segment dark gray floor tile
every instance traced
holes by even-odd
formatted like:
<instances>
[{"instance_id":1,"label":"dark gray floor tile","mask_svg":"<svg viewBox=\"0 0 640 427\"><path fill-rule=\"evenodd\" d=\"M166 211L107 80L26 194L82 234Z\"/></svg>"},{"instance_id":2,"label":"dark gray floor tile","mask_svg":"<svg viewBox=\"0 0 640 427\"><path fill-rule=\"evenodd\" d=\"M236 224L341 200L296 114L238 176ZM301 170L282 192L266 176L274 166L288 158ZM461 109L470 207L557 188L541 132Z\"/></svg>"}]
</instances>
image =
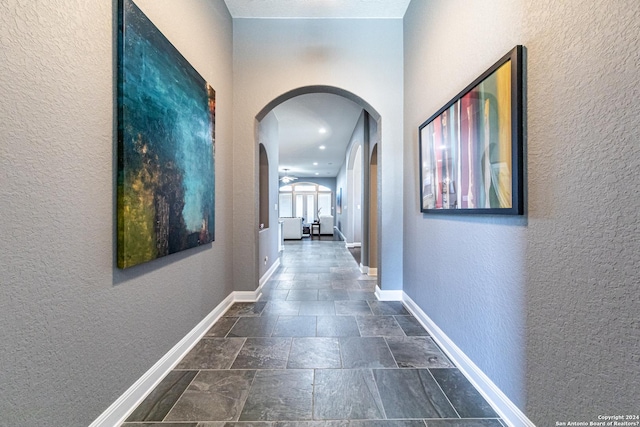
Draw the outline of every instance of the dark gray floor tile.
<instances>
[{"instance_id":1,"label":"dark gray floor tile","mask_svg":"<svg viewBox=\"0 0 640 427\"><path fill-rule=\"evenodd\" d=\"M259 316L265 307L266 302L257 302L253 303L245 302L236 302L225 312L224 317L234 317L255 316Z\"/></svg>"},{"instance_id":2,"label":"dark gray floor tile","mask_svg":"<svg viewBox=\"0 0 640 427\"><path fill-rule=\"evenodd\" d=\"M378 369L373 371L377 386L388 418L457 418L457 414L427 369L420 370L414 369Z\"/></svg>"},{"instance_id":3,"label":"dark gray floor tile","mask_svg":"<svg viewBox=\"0 0 640 427\"><path fill-rule=\"evenodd\" d=\"M356 319L360 330L361 336L404 336L404 333L395 320L393 316L357 316Z\"/></svg>"},{"instance_id":4,"label":"dark gray floor tile","mask_svg":"<svg viewBox=\"0 0 640 427\"><path fill-rule=\"evenodd\" d=\"M289 421L279 422L275 423L273 427L349 427L349 421L345 420L338 421Z\"/></svg>"},{"instance_id":5,"label":"dark gray floor tile","mask_svg":"<svg viewBox=\"0 0 640 427\"><path fill-rule=\"evenodd\" d=\"M127 421L162 421L195 377L198 371L171 371L160 383L143 401L128 418Z\"/></svg>"},{"instance_id":6,"label":"dark gray floor tile","mask_svg":"<svg viewBox=\"0 0 640 427\"><path fill-rule=\"evenodd\" d=\"M276 289L276 287L279 281L274 279L272 275L271 278L266 282L262 285L262 290L271 290Z\"/></svg>"},{"instance_id":7,"label":"dark gray floor tile","mask_svg":"<svg viewBox=\"0 0 640 427\"><path fill-rule=\"evenodd\" d=\"M310 281L317 282L319 279L319 274L317 273L296 273L294 279L294 280L301 281Z\"/></svg>"},{"instance_id":8,"label":"dark gray floor tile","mask_svg":"<svg viewBox=\"0 0 640 427\"><path fill-rule=\"evenodd\" d=\"M371 280L358 280L358 283L361 289L367 291L374 292L378 283L377 281Z\"/></svg>"},{"instance_id":9,"label":"dark gray floor tile","mask_svg":"<svg viewBox=\"0 0 640 427\"><path fill-rule=\"evenodd\" d=\"M316 337L316 316L279 316L277 323L271 336L290 337Z\"/></svg>"},{"instance_id":10,"label":"dark gray floor tile","mask_svg":"<svg viewBox=\"0 0 640 427\"><path fill-rule=\"evenodd\" d=\"M373 301L368 301L368 302L374 315L411 315L403 306L402 302L398 301Z\"/></svg>"},{"instance_id":11,"label":"dark gray floor tile","mask_svg":"<svg viewBox=\"0 0 640 427\"><path fill-rule=\"evenodd\" d=\"M367 369L344 369L342 370L315 370L314 404L314 419L385 419L383 407L371 371Z\"/></svg>"},{"instance_id":12,"label":"dark gray floor tile","mask_svg":"<svg viewBox=\"0 0 640 427\"><path fill-rule=\"evenodd\" d=\"M407 336L429 336L429 333L426 331L415 317L408 315L410 316L395 316L396 320Z\"/></svg>"},{"instance_id":13,"label":"dark gray floor tile","mask_svg":"<svg viewBox=\"0 0 640 427\"><path fill-rule=\"evenodd\" d=\"M299 315L311 315L318 316L335 315L335 309L333 301L301 301Z\"/></svg>"},{"instance_id":14,"label":"dark gray floor tile","mask_svg":"<svg viewBox=\"0 0 640 427\"><path fill-rule=\"evenodd\" d=\"M362 273L356 268L352 267L330 267L329 270L330 273L336 273L346 275L358 276Z\"/></svg>"},{"instance_id":15,"label":"dark gray floor tile","mask_svg":"<svg viewBox=\"0 0 640 427\"><path fill-rule=\"evenodd\" d=\"M165 421L230 421L238 419L243 405L249 393L250 386L254 379L255 371L232 370L221 370L219 371L200 371L196 377L166 417Z\"/></svg>"},{"instance_id":16,"label":"dark gray floor tile","mask_svg":"<svg viewBox=\"0 0 640 427\"><path fill-rule=\"evenodd\" d=\"M387 427L504 427L496 417L479 418L473 407L480 393L467 390L466 380L455 377L457 371L443 354L417 320L398 302L378 302L374 293L379 278L360 274L358 265L341 241L333 242L316 238L287 242L281 257L281 266L263 286L260 303L236 303L207 332L203 339L181 363L183 367L195 366L209 368L227 367L232 359L231 370L208 369L203 371L177 369L171 373L177 382L173 385L170 375L134 413L140 420L131 419L122 427ZM448 392L447 404L461 408L461 415L476 414L472 418L460 419L406 418L427 411L430 404L427 398L422 401L421 394L433 388L435 382L442 398ZM306 379L303 392L292 391L286 380L270 378L274 372L294 372L316 368L316 381ZM252 369L263 369L264 382L254 390L251 386L256 372ZM245 411L254 421L237 421L250 394L253 400ZM295 419L296 415L288 415L300 408L304 420ZM293 403L280 399L281 394L290 396ZM315 410L309 403L315 391ZM231 341L212 341L227 336ZM168 413L165 422L160 422L163 413ZM380 336L359 338L363 335L374 334ZM304 402L301 406L294 402L299 398ZM360 316L360 330L355 316ZM322 414L314 420L312 413ZM262 419L260 413L270 413ZM487 403L480 398L480 406ZM379 318L371 321L364 317Z\"/></svg>"},{"instance_id":17,"label":"dark gray floor tile","mask_svg":"<svg viewBox=\"0 0 640 427\"><path fill-rule=\"evenodd\" d=\"M209 329L205 335L205 337L225 337L230 330L239 318L237 317L222 317L217 320L215 324Z\"/></svg>"},{"instance_id":18,"label":"dark gray floor tile","mask_svg":"<svg viewBox=\"0 0 640 427\"><path fill-rule=\"evenodd\" d=\"M339 279L335 280L331 280L331 288L335 289L352 290L359 290L361 289L357 280L352 280Z\"/></svg>"},{"instance_id":19,"label":"dark gray floor tile","mask_svg":"<svg viewBox=\"0 0 640 427\"><path fill-rule=\"evenodd\" d=\"M229 369L240 349L244 345L245 338L202 338L191 350L176 367L177 370L191 370L214 369Z\"/></svg>"},{"instance_id":20,"label":"dark gray floor tile","mask_svg":"<svg viewBox=\"0 0 640 427\"><path fill-rule=\"evenodd\" d=\"M330 301L349 300L349 294L347 290L339 289L320 289L318 292L318 300L325 301Z\"/></svg>"},{"instance_id":21,"label":"dark gray floor tile","mask_svg":"<svg viewBox=\"0 0 640 427\"><path fill-rule=\"evenodd\" d=\"M346 301L335 301L335 305L336 315L372 315L372 311L366 301L360 300L350 300Z\"/></svg>"},{"instance_id":22,"label":"dark gray floor tile","mask_svg":"<svg viewBox=\"0 0 640 427\"><path fill-rule=\"evenodd\" d=\"M349 297L350 300L360 300L364 301L371 300L377 300L377 299L374 292L372 291L360 289L353 290L349 289L351 290L347 290Z\"/></svg>"},{"instance_id":23,"label":"dark gray floor tile","mask_svg":"<svg viewBox=\"0 0 640 427\"><path fill-rule=\"evenodd\" d=\"M286 272L282 273L277 273L277 272L272 275L271 279L273 280L282 281L286 281L293 280L295 276L295 273L290 273Z\"/></svg>"},{"instance_id":24,"label":"dark gray floor tile","mask_svg":"<svg viewBox=\"0 0 640 427\"><path fill-rule=\"evenodd\" d=\"M330 285L332 280L334 280L339 277L342 277L339 275L337 275L333 273L322 273L318 275L318 281Z\"/></svg>"},{"instance_id":25,"label":"dark gray floor tile","mask_svg":"<svg viewBox=\"0 0 640 427\"><path fill-rule=\"evenodd\" d=\"M421 420L367 420L365 421L353 421L349 423L348 427L425 427L425 423Z\"/></svg>"},{"instance_id":26,"label":"dark gray floor tile","mask_svg":"<svg viewBox=\"0 0 640 427\"><path fill-rule=\"evenodd\" d=\"M429 427L503 427L499 420L493 419L459 419L457 420L425 420L426 426Z\"/></svg>"},{"instance_id":27,"label":"dark gray floor tile","mask_svg":"<svg viewBox=\"0 0 640 427\"><path fill-rule=\"evenodd\" d=\"M387 337L386 341L397 363L400 368L450 368L454 366L430 337Z\"/></svg>"},{"instance_id":28,"label":"dark gray floor tile","mask_svg":"<svg viewBox=\"0 0 640 427\"><path fill-rule=\"evenodd\" d=\"M267 304L263 312L263 316L284 315L298 315L300 307L301 301L288 301L270 300Z\"/></svg>"},{"instance_id":29,"label":"dark gray floor tile","mask_svg":"<svg viewBox=\"0 0 640 427\"><path fill-rule=\"evenodd\" d=\"M318 301L318 289L303 289L301 290L295 289L290 290L286 299L288 301Z\"/></svg>"},{"instance_id":30,"label":"dark gray floor tile","mask_svg":"<svg viewBox=\"0 0 640 427\"><path fill-rule=\"evenodd\" d=\"M344 368L398 368L383 337L348 337L346 338L340 338L340 348Z\"/></svg>"},{"instance_id":31,"label":"dark gray floor tile","mask_svg":"<svg viewBox=\"0 0 640 427\"><path fill-rule=\"evenodd\" d=\"M198 423L196 427L274 427L274 424L270 422L262 422L258 421L250 422L233 422L202 422Z\"/></svg>"},{"instance_id":32,"label":"dark gray floor tile","mask_svg":"<svg viewBox=\"0 0 640 427\"><path fill-rule=\"evenodd\" d=\"M285 369L291 344L291 338L248 338L241 349L231 367L233 369Z\"/></svg>"},{"instance_id":33,"label":"dark gray floor tile","mask_svg":"<svg viewBox=\"0 0 640 427\"><path fill-rule=\"evenodd\" d=\"M271 335L277 322L278 316L266 316L254 317L249 317L239 318L228 334L227 337L267 337Z\"/></svg>"},{"instance_id":34,"label":"dark gray floor tile","mask_svg":"<svg viewBox=\"0 0 640 427\"><path fill-rule=\"evenodd\" d=\"M121 425L121 427L199 427L201 424L193 423L142 423L134 422L132 423L126 422ZM218 425L222 427L225 425L222 423ZM210 427L219 427L214 424Z\"/></svg>"},{"instance_id":35,"label":"dark gray floor tile","mask_svg":"<svg viewBox=\"0 0 640 427\"><path fill-rule=\"evenodd\" d=\"M314 375L313 370L265 370L257 372L248 397L240 416L240 420L262 420L266 421L281 420L312 420L313 392L313 381Z\"/></svg>"},{"instance_id":36,"label":"dark gray floor tile","mask_svg":"<svg viewBox=\"0 0 640 427\"><path fill-rule=\"evenodd\" d=\"M337 338L294 338L287 366L288 369L304 369L308 368L312 369L323 368L341 368L341 360L339 346L339 342Z\"/></svg>"},{"instance_id":37,"label":"dark gray floor tile","mask_svg":"<svg viewBox=\"0 0 640 427\"><path fill-rule=\"evenodd\" d=\"M293 288L296 284L297 282L292 279L288 279L290 280L279 280L275 288L275 290L289 290Z\"/></svg>"},{"instance_id":38,"label":"dark gray floor tile","mask_svg":"<svg viewBox=\"0 0 640 427\"><path fill-rule=\"evenodd\" d=\"M305 281L299 281L292 290L314 290L331 289L331 285L329 281L314 281L309 280Z\"/></svg>"},{"instance_id":39,"label":"dark gray floor tile","mask_svg":"<svg viewBox=\"0 0 640 427\"><path fill-rule=\"evenodd\" d=\"M290 291L285 289L281 290L275 289L271 289L273 290L263 290L262 295L260 299L266 302L274 300L278 300L283 301L287 298L289 292Z\"/></svg>"},{"instance_id":40,"label":"dark gray floor tile","mask_svg":"<svg viewBox=\"0 0 640 427\"><path fill-rule=\"evenodd\" d=\"M451 369L432 369L430 370L436 380L462 418L499 418L495 411L491 407L457 368Z\"/></svg>"},{"instance_id":41,"label":"dark gray floor tile","mask_svg":"<svg viewBox=\"0 0 640 427\"><path fill-rule=\"evenodd\" d=\"M359 337L360 333L354 316L319 316L317 319L317 337Z\"/></svg>"}]
</instances>

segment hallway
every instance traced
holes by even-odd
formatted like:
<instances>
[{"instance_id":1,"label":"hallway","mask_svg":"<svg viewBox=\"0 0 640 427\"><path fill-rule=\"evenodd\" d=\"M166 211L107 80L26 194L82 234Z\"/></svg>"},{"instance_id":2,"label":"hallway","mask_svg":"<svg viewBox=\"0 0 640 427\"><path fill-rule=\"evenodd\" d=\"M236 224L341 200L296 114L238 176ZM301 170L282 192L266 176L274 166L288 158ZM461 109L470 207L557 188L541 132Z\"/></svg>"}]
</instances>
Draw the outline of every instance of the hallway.
<instances>
[{"instance_id":1,"label":"hallway","mask_svg":"<svg viewBox=\"0 0 640 427\"><path fill-rule=\"evenodd\" d=\"M361 275L352 256L341 241L303 239L286 242L279 269L265 285L259 303L235 303L191 351L133 413L122 426L129 427L157 426L206 427L241 426L250 427L337 426L444 427L503 427L497 415L439 349L415 318L398 302L380 302L374 297L375 278Z\"/></svg>"}]
</instances>

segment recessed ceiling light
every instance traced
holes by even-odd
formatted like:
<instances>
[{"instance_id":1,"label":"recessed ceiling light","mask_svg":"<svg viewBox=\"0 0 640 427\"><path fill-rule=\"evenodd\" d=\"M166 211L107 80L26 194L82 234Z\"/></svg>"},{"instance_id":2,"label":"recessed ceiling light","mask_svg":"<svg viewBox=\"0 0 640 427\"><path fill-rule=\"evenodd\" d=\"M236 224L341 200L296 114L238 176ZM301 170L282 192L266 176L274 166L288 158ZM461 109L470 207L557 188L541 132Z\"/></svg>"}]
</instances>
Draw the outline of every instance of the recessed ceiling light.
<instances>
[{"instance_id":1,"label":"recessed ceiling light","mask_svg":"<svg viewBox=\"0 0 640 427\"><path fill-rule=\"evenodd\" d=\"M324 134L328 131L323 127L321 128L319 128L319 132L320 134Z\"/></svg>"},{"instance_id":2,"label":"recessed ceiling light","mask_svg":"<svg viewBox=\"0 0 640 427\"><path fill-rule=\"evenodd\" d=\"M318 147L320 148L319 149L323 150L326 149L326 146L322 145Z\"/></svg>"},{"instance_id":3,"label":"recessed ceiling light","mask_svg":"<svg viewBox=\"0 0 640 427\"><path fill-rule=\"evenodd\" d=\"M318 165L318 162L313 162L313 165L316 166Z\"/></svg>"},{"instance_id":4,"label":"recessed ceiling light","mask_svg":"<svg viewBox=\"0 0 640 427\"><path fill-rule=\"evenodd\" d=\"M318 173L317 171L315 174L316 176L320 174Z\"/></svg>"}]
</instances>

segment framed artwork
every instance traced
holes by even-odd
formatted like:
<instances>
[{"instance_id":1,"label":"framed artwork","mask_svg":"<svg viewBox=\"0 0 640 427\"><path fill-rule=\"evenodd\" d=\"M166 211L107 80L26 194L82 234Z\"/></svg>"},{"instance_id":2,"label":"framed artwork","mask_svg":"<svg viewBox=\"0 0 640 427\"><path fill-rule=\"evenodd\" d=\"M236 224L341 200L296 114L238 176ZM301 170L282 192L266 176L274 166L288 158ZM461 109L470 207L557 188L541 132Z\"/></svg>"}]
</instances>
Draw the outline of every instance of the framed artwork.
<instances>
[{"instance_id":1,"label":"framed artwork","mask_svg":"<svg viewBox=\"0 0 640 427\"><path fill-rule=\"evenodd\" d=\"M472 83L427 120L419 126L420 205L422 213L471 214L497 214L520 215L524 214L523 185L523 46L516 46Z\"/></svg>"},{"instance_id":2,"label":"framed artwork","mask_svg":"<svg viewBox=\"0 0 640 427\"><path fill-rule=\"evenodd\" d=\"M118 15L118 90L117 103L118 117L117 214L117 260L119 268L126 268L214 241L215 199L214 149L215 141L215 92L188 62L131 0L119 0Z\"/></svg>"},{"instance_id":3,"label":"framed artwork","mask_svg":"<svg viewBox=\"0 0 640 427\"><path fill-rule=\"evenodd\" d=\"M336 212L337 214L341 214L342 212L342 188L339 188L337 193L336 194Z\"/></svg>"}]
</instances>

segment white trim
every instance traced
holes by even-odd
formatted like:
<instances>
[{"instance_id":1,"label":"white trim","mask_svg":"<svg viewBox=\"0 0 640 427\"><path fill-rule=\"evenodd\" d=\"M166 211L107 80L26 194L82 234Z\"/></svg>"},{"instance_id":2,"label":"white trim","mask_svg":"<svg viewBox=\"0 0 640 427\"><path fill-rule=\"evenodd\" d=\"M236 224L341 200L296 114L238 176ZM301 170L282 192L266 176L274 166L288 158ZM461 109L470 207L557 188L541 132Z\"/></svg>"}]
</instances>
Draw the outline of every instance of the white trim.
<instances>
[{"instance_id":1,"label":"white trim","mask_svg":"<svg viewBox=\"0 0 640 427\"><path fill-rule=\"evenodd\" d=\"M368 267L368 272L366 273L370 276L376 276L378 275L377 272L378 269L376 268Z\"/></svg>"},{"instance_id":2,"label":"white trim","mask_svg":"<svg viewBox=\"0 0 640 427\"><path fill-rule=\"evenodd\" d=\"M346 244L346 240L347 240L345 236L337 226L334 226L335 231L337 231L340 235L342 239Z\"/></svg>"},{"instance_id":3,"label":"white trim","mask_svg":"<svg viewBox=\"0 0 640 427\"><path fill-rule=\"evenodd\" d=\"M261 288L271 277L280 265L280 258L277 258L275 262L272 265L264 274L260 279L259 282L259 288Z\"/></svg>"},{"instance_id":4,"label":"white trim","mask_svg":"<svg viewBox=\"0 0 640 427\"><path fill-rule=\"evenodd\" d=\"M254 292L233 292L216 307L179 342L156 363L96 419L88 427L111 427L121 425L131 413L164 378L183 358L197 343L211 327L229 308L235 302L245 301L250 302L256 301L261 295L261 286Z\"/></svg>"},{"instance_id":5,"label":"white trim","mask_svg":"<svg viewBox=\"0 0 640 427\"><path fill-rule=\"evenodd\" d=\"M348 249L349 248L361 247L361 242L357 242L349 243L345 241L345 245Z\"/></svg>"},{"instance_id":6,"label":"white trim","mask_svg":"<svg viewBox=\"0 0 640 427\"><path fill-rule=\"evenodd\" d=\"M361 273L367 275L369 270L368 266L365 266L361 263L360 262L359 268Z\"/></svg>"},{"instance_id":7,"label":"white trim","mask_svg":"<svg viewBox=\"0 0 640 427\"><path fill-rule=\"evenodd\" d=\"M262 294L261 291L262 287L260 287L254 291L236 291L233 293L234 297L234 302L253 302L258 301Z\"/></svg>"},{"instance_id":8,"label":"white trim","mask_svg":"<svg viewBox=\"0 0 640 427\"><path fill-rule=\"evenodd\" d=\"M480 370L473 362L429 317L407 294L403 292L403 301L406 307L425 328L431 336L463 374L487 401L507 424L510 427L535 427L532 421L491 381L489 377Z\"/></svg>"},{"instance_id":9,"label":"white trim","mask_svg":"<svg viewBox=\"0 0 640 427\"><path fill-rule=\"evenodd\" d=\"M378 300L383 301L402 301L404 292L401 290L383 290L378 286L376 286L375 291L375 295Z\"/></svg>"}]
</instances>

